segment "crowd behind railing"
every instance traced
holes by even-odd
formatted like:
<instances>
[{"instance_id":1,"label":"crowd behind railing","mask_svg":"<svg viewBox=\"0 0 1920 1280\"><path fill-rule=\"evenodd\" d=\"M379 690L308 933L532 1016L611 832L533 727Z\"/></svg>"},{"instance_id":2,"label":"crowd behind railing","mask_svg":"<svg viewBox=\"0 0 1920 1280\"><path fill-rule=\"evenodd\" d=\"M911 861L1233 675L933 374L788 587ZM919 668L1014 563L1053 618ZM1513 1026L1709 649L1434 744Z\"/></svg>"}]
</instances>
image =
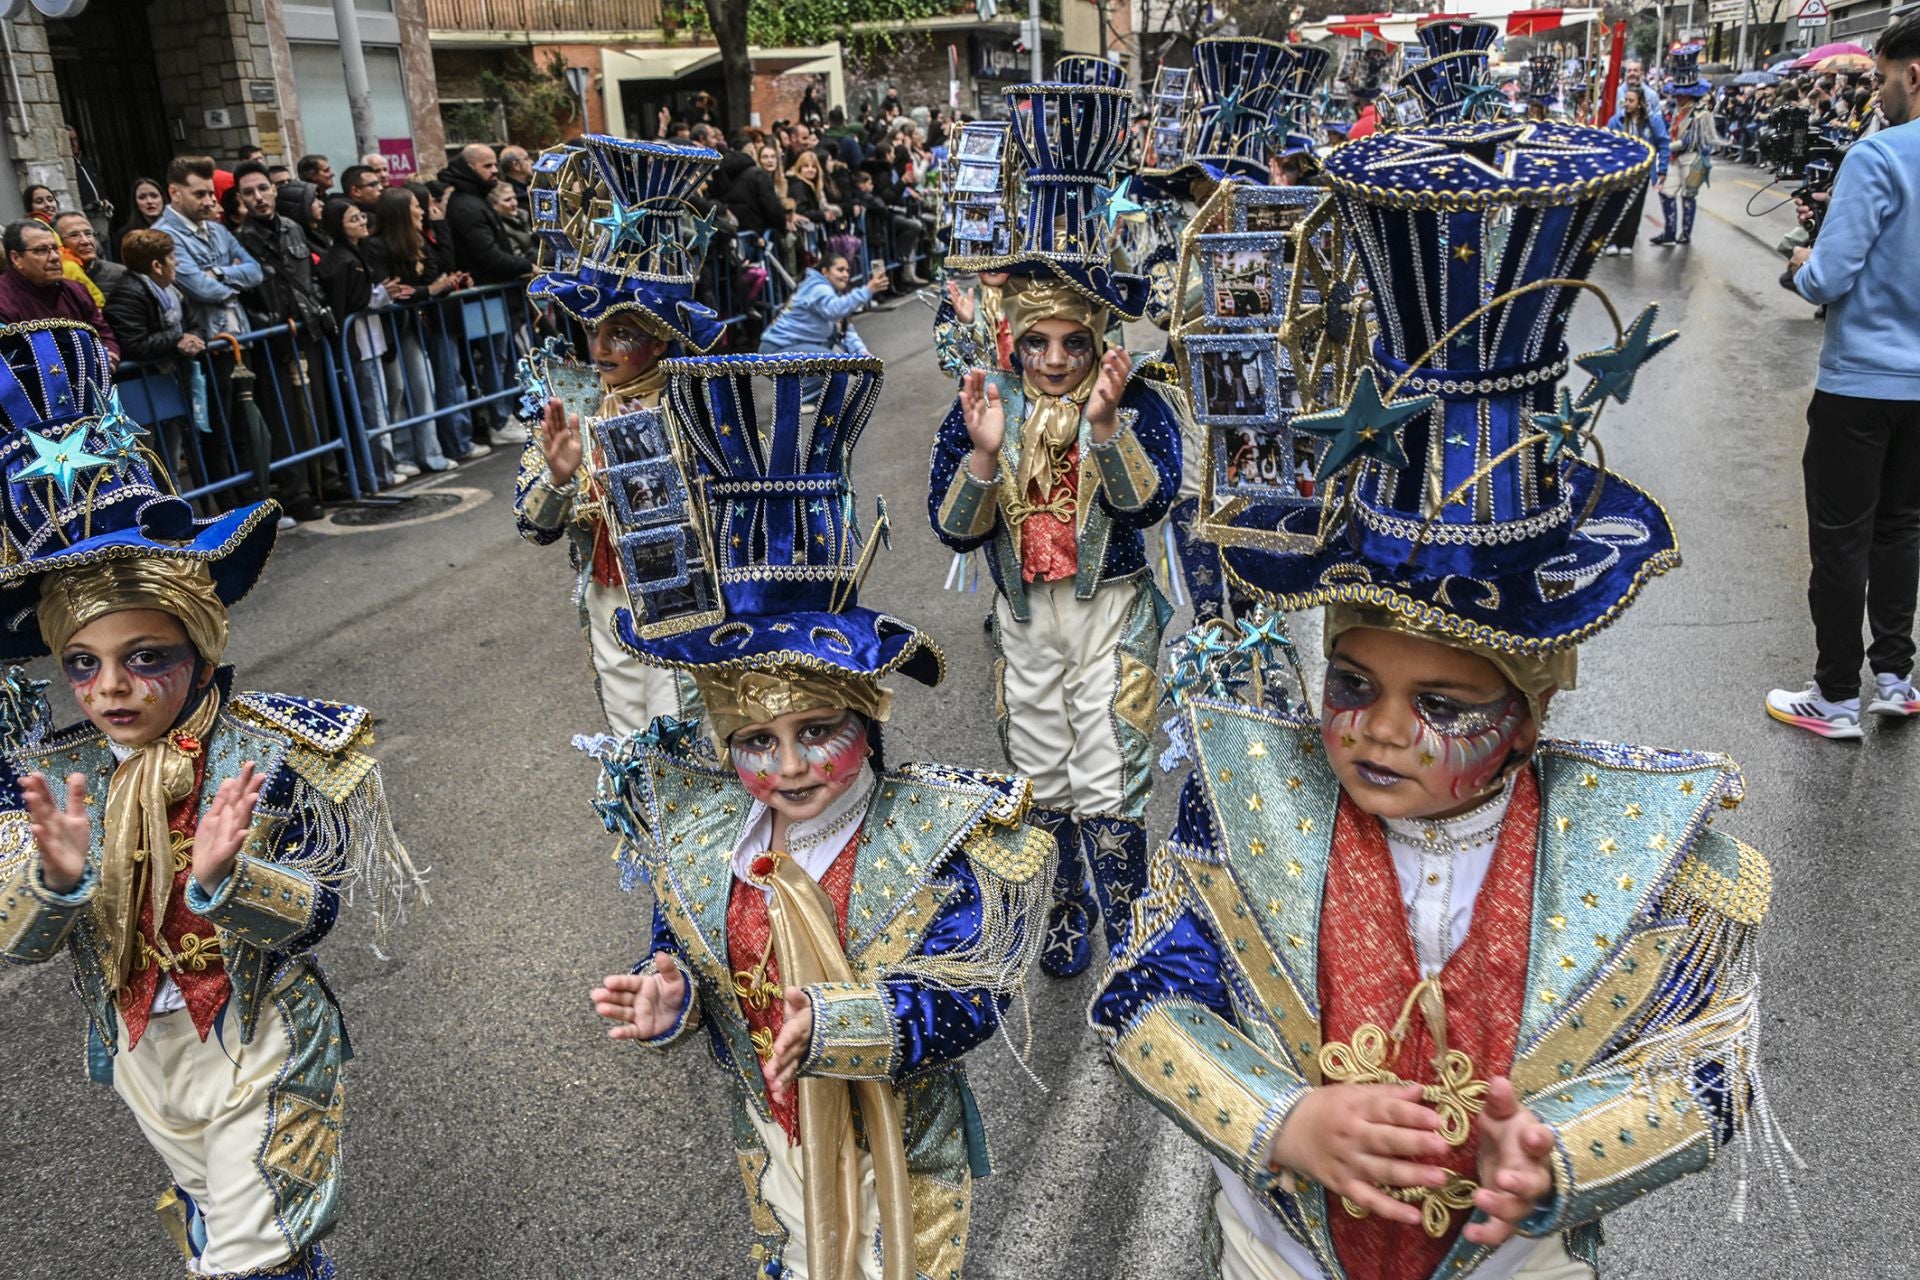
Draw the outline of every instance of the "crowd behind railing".
<instances>
[{"instance_id":1,"label":"crowd behind railing","mask_svg":"<svg viewBox=\"0 0 1920 1280\"><path fill-rule=\"evenodd\" d=\"M24 192L29 216L5 228L6 271L0 274L0 323L65 318L95 325L114 354L120 406L168 462L181 492L210 512L274 496L291 522L321 518L328 502L352 502L529 439L519 413L519 360L554 335L585 351L584 336L564 313L529 302L525 289L538 260L529 214L530 155L521 148L468 145L432 177L395 178L382 156L366 156L337 175L327 156L306 155L292 168L267 164L257 150L227 168L206 156L176 156L159 177L136 180L125 219L114 226L111 204L65 211L44 186ZM849 275L866 282L848 304L926 283L941 165L924 126L892 104L851 130L837 112L819 133L807 119L723 138L697 103L694 120L661 119L662 135L713 147L724 156L698 198L717 226L696 295L724 321L723 350L751 351L798 290L850 295ZM858 344L841 318L822 341Z\"/></svg>"}]
</instances>

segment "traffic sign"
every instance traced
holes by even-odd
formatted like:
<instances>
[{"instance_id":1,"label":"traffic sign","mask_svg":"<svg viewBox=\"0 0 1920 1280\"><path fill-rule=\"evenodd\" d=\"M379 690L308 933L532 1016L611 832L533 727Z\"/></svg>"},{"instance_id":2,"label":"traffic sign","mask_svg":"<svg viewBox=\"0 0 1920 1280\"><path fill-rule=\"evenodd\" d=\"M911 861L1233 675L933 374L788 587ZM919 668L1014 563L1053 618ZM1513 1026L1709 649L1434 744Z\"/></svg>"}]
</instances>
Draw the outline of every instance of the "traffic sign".
<instances>
[{"instance_id":1,"label":"traffic sign","mask_svg":"<svg viewBox=\"0 0 1920 1280\"><path fill-rule=\"evenodd\" d=\"M1826 21L1830 16L1828 7L1824 0L1804 0L1797 12L1796 17L1803 24Z\"/></svg>"}]
</instances>

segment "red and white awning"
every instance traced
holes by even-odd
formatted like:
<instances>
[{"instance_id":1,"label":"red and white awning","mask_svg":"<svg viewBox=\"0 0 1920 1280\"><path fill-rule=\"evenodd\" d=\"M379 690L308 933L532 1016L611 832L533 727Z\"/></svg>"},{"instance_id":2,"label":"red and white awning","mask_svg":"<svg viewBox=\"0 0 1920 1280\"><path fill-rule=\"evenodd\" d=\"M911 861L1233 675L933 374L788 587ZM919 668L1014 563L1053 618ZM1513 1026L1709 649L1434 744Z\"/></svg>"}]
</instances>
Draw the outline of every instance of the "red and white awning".
<instances>
[{"instance_id":1,"label":"red and white awning","mask_svg":"<svg viewBox=\"0 0 1920 1280\"><path fill-rule=\"evenodd\" d=\"M1500 0L1479 0L1461 12L1403 13L1371 13L1333 16L1300 27L1301 37L1312 42L1332 36L1356 39L1366 37L1397 44L1413 43L1421 26L1434 21L1484 21L1502 28L1507 37L1532 36L1598 19L1602 11L1598 8L1521 8L1522 0L1506 5Z\"/></svg>"}]
</instances>

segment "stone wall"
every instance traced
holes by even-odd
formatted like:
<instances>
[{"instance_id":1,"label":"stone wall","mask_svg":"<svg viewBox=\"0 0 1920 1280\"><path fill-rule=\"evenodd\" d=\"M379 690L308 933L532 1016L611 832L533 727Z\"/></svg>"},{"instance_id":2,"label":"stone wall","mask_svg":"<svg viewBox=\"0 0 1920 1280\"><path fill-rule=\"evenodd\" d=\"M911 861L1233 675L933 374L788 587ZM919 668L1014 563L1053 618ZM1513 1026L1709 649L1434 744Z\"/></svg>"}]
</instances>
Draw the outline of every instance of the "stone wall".
<instances>
[{"instance_id":1,"label":"stone wall","mask_svg":"<svg viewBox=\"0 0 1920 1280\"><path fill-rule=\"evenodd\" d=\"M7 23L12 49L13 77L5 91L8 135L4 141L17 179L4 207L10 216L19 216L19 189L35 183L50 187L59 195L62 208L74 205L76 188L64 115L61 108L42 18L30 8L25 15ZM13 83L18 85L19 101L14 100Z\"/></svg>"},{"instance_id":2,"label":"stone wall","mask_svg":"<svg viewBox=\"0 0 1920 1280\"><path fill-rule=\"evenodd\" d=\"M170 120L171 135L181 154L210 154L220 163L231 163L246 146L263 145L261 134L281 139L280 97L270 50L264 0L153 0L148 16L163 107ZM280 148L275 148L275 158L284 158Z\"/></svg>"}]
</instances>

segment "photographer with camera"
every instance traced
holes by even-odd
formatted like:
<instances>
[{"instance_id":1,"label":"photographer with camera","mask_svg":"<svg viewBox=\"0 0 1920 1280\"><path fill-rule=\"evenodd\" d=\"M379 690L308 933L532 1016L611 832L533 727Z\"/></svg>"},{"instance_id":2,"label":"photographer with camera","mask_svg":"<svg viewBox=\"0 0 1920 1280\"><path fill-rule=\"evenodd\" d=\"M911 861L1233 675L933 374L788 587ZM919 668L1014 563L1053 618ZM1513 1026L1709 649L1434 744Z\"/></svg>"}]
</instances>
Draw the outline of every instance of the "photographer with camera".
<instances>
[{"instance_id":1,"label":"photographer with camera","mask_svg":"<svg viewBox=\"0 0 1920 1280\"><path fill-rule=\"evenodd\" d=\"M1920 590L1920 296L1913 269L1920 260L1920 15L1909 15L1884 32L1876 47L1881 110L1888 126L1852 145L1838 174L1827 214L1813 247L1795 250L1788 266L1800 296L1828 308L1815 392L1807 410L1808 437L1803 459L1811 563L1809 598L1818 656L1812 682L1803 690L1773 690L1766 710L1775 718L1829 738L1861 738L1860 669L1864 657L1876 677L1870 713L1900 716L1920 715L1920 700L1912 681L1916 595ZM1863 654L1860 623L1864 611L1873 637Z\"/></svg>"}]
</instances>

